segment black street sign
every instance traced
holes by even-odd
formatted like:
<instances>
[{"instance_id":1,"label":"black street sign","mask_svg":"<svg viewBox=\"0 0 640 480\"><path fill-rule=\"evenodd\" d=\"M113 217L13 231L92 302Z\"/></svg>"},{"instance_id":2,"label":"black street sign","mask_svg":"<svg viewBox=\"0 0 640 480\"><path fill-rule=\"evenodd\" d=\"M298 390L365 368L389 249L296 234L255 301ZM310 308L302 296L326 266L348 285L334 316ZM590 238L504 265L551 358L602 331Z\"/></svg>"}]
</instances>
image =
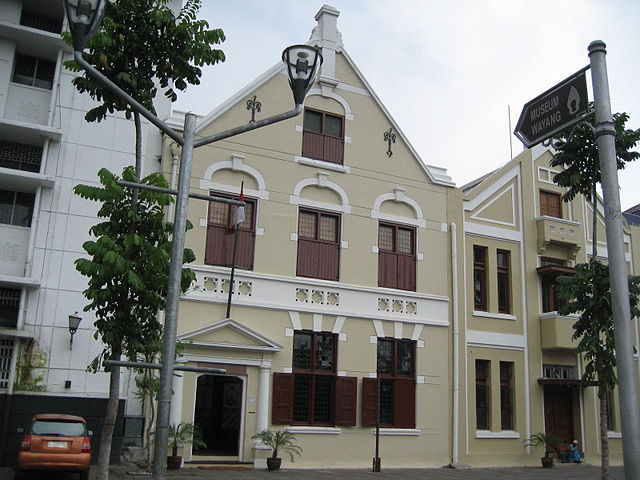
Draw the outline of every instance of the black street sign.
<instances>
[{"instance_id":1,"label":"black street sign","mask_svg":"<svg viewBox=\"0 0 640 480\"><path fill-rule=\"evenodd\" d=\"M587 66L527 103L524 106L514 132L517 137L529 148L551 137L562 130L580 121L591 114L588 108L588 100L586 80L586 71L590 68Z\"/></svg>"}]
</instances>

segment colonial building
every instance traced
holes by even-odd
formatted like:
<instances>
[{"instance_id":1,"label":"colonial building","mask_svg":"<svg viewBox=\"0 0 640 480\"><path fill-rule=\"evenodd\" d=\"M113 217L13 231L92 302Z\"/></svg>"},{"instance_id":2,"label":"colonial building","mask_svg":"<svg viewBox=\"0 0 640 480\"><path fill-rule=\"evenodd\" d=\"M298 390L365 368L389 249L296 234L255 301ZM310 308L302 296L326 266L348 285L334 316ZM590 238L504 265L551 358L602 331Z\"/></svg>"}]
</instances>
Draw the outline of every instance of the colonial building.
<instances>
[{"instance_id":1,"label":"colonial building","mask_svg":"<svg viewBox=\"0 0 640 480\"><path fill-rule=\"evenodd\" d=\"M37 0L5 0L0 8L0 448L0 463L12 463L19 439L15 428L24 426L32 414L47 411L75 413L86 416L94 433L101 431L103 404L108 392L108 377L103 374L89 374L85 368L103 347L93 337L93 314L81 312L87 302L82 293L88 282L75 271L74 260L83 255L82 243L89 239L88 229L96 222L97 203L82 200L72 193L73 186L80 183L97 183L97 171L103 166L119 174L126 165L134 164L134 123L116 115L98 124L85 122L84 115L94 104L88 96L79 94L71 82L75 75L63 67L62 62L73 57L59 36L65 24L62 2L44 2ZM160 135L145 123L144 170L148 173L159 170ZM134 402L127 402L131 378L125 373L121 390L122 406L119 414L141 414ZM82 319L71 343L68 317L78 311ZM156 107L160 115L168 116L170 103L162 97Z\"/></svg>"},{"instance_id":2,"label":"colonial building","mask_svg":"<svg viewBox=\"0 0 640 480\"><path fill-rule=\"evenodd\" d=\"M319 77L306 99L304 112L299 117L196 150L191 188L197 192L237 199L242 187L247 205L244 219L237 231L237 267L232 287L229 279L235 240L235 208L224 203L189 200L189 219L195 228L187 234L187 246L195 251L197 283L180 301L179 337L186 345L181 361L194 365L226 368L227 375L185 373L174 385L174 421L189 421L201 426L207 446L184 452L187 461L227 459L264 465L267 451L251 437L265 428L294 431L305 452L298 465L306 467L349 467L370 465L375 445L376 403L380 398L381 456L385 466L439 466L449 461L451 388L450 381L451 254L449 224L461 197L444 169L427 165L412 147L345 50L337 26L338 11L326 5L319 10L309 44L320 48L324 59ZM197 123L201 137L290 109L292 105L284 68L280 63ZM164 166L165 175L174 179L176 147L167 144ZM228 289L233 288L231 314L226 313ZM260 112L250 110L253 102L261 102Z\"/></svg>"},{"instance_id":3,"label":"colonial building","mask_svg":"<svg viewBox=\"0 0 640 480\"><path fill-rule=\"evenodd\" d=\"M556 312L561 304L555 289L555 279L560 275L572 275L574 264L587 262L592 252L592 204L580 196L568 203L561 202L561 196L565 190L554 183L553 178L558 171L548 166L553 154L548 150L536 148L525 151L497 170L463 187L464 230L464 256L460 264L461 317L458 347L460 351L460 437L455 445L463 462L475 465L517 464L535 460L541 452L526 453L521 442L535 432L551 433L568 443L576 439L589 462L599 463L599 404L596 387L581 385L583 362L572 339L574 317L563 317ZM609 433L612 462L621 462L620 425L616 394L612 392L609 420ZM625 228L626 257L630 272L634 271L638 247L637 227L627 224ZM607 252L602 203L598 205L597 242L599 259L606 261ZM635 319L634 330L637 344L638 323ZM632 243L632 229L637 232Z\"/></svg>"}]
</instances>

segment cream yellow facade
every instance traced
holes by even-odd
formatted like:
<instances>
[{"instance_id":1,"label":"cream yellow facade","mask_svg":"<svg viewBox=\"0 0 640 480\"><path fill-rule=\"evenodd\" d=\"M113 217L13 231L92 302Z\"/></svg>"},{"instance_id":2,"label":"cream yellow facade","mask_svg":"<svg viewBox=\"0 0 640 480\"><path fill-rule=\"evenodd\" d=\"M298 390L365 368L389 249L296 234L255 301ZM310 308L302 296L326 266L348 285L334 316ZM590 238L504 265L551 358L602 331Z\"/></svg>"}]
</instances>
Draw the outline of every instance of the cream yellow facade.
<instances>
[{"instance_id":1,"label":"cream yellow facade","mask_svg":"<svg viewBox=\"0 0 640 480\"><path fill-rule=\"evenodd\" d=\"M338 11L325 5L316 16L318 23L309 42L321 48L324 61L319 78L306 98L305 109L342 119L344 154L341 163L304 156L301 147L306 130L304 115L196 150L191 189L200 194L229 194L237 198L242 184L245 197L256 203L253 264L251 269L235 269L232 314L225 316L230 274L229 267L207 263L206 245L211 234L208 202L190 199L188 217L194 227L187 235L187 246L195 251L196 261L190 265L198 282L181 298L178 338L185 343L183 363L227 369L225 376L187 373L175 380L171 421L193 422L217 433L208 448L184 450L185 461L240 461L263 468L269 451L251 436L264 429L284 429L295 433L304 453L293 467L359 467L371 465L375 443L375 428L363 425L364 384L378 377L379 340L386 339L388 347L415 349L406 357L411 386L400 379L387 381L414 390L410 413L397 407L409 399L394 388L386 397L392 417L380 423L380 455L385 467L438 466L448 462L451 442L450 406L452 389L450 368L451 266L450 218L462 195L442 168L428 166L420 159L347 54L336 27ZM294 398L297 419L286 423L274 420L276 375L295 375L298 383L310 378L297 372L294 343L298 337L334 339L331 387L317 379L309 401L314 413L302 421L306 407L299 407L302 388L296 383ZM276 66L217 110L199 120L198 136L206 136L247 122L252 117L246 103L254 97L262 103L257 119L291 109L291 100L284 68ZM336 280L299 275L300 212L324 212L338 220L339 269ZM381 223L412 232L415 289L379 287L379 230ZM166 142L163 169L168 179L175 178L176 147ZM348 402L334 396L342 379L354 379ZM324 406L320 388L330 388ZM394 142L385 141L384 132L394 135ZM346 411L347 421L337 419Z\"/></svg>"},{"instance_id":2,"label":"cream yellow facade","mask_svg":"<svg viewBox=\"0 0 640 480\"><path fill-rule=\"evenodd\" d=\"M572 339L574 318L559 316L551 286L554 276L568 273L575 264L587 262L592 250L592 205L580 196L568 203L558 201L564 189L553 183L553 177L558 171L550 167L551 152L540 147L524 152L496 171L462 188L464 192L464 252L460 307L463 315L459 340L461 381L460 399L461 411L465 412L457 445L460 462L475 465L492 465L537 464L541 451L527 452L522 446L522 441L538 431L554 434L566 442L577 440L587 462L600 463L599 404L596 387L579 385L584 361L575 351L576 344ZM620 417L616 400L609 433L611 462L621 463ZM624 224L628 269L633 272L638 247L637 226ZM507 313L499 286L498 251L508 252ZM599 257L606 261L606 240L602 204L598 208L597 240ZM513 378L508 382L499 366L513 364ZM488 413L481 407L488 395L490 408ZM635 345L638 337L638 321L634 319ZM483 249L486 253L486 262L481 258ZM482 293L487 297L483 305Z\"/></svg>"},{"instance_id":3,"label":"cream yellow facade","mask_svg":"<svg viewBox=\"0 0 640 480\"><path fill-rule=\"evenodd\" d=\"M383 467L434 467L464 464L476 466L538 464L541 452L523 449L521 442L535 432L554 432L577 440L589 462L599 462L596 388L577 385L583 366L571 340L573 318L558 316L551 278L586 260L591 248L591 205L580 196L568 204L554 202L564 190L554 184L549 150L526 150L501 168L467 186L457 189L444 168L431 166L419 157L344 49L337 25L338 11L325 4L316 15L317 24L307 44L319 47L325 62L305 101L305 112L298 117L196 150L191 185L192 192L237 198L241 190L250 204L248 233L240 243L251 247L234 274L231 315L226 313L230 279L230 260L222 261L216 242L231 238L234 209L191 198L187 215L194 228L187 233L187 244L197 258L190 266L198 278L180 302L178 339L185 345L180 361L188 365L226 369L226 374L185 373L175 378L171 422L192 422L202 427L208 447L182 449L186 462L236 461L264 469L270 450L252 437L264 429L292 431L305 452L292 466L284 454L287 468L370 467L376 442L372 411L380 423L380 455ZM284 67L277 65L207 116L199 118L197 134L203 137L258 119L292 108ZM173 184L177 175L178 147L165 141L162 170ZM640 226L627 225L629 271L640 256L640 246L630 241ZM612 463L621 462L618 412L610 435ZM598 225L599 256L607 258L602 210ZM248 101L259 101L262 109L252 112ZM309 235L330 236L311 243ZM318 154L319 138L326 149Z\"/></svg>"}]
</instances>

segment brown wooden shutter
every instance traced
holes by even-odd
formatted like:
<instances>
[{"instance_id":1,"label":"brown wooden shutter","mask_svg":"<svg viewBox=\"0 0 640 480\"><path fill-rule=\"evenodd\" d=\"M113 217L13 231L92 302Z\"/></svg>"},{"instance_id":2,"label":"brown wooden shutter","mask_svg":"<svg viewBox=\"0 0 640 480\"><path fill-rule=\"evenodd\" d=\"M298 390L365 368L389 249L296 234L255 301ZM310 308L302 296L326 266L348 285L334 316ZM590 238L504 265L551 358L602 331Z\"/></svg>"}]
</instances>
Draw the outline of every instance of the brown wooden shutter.
<instances>
[{"instance_id":1,"label":"brown wooden shutter","mask_svg":"<svg viewBox=\"0 0 640 480\"><path fill-rule=\"evenodd\" d=\"M207 229L207 242L205 252L205 263L209 264L230 266L231 259L233 244L233 231L227 227L210 225Z\"/></svg>"},{"instance_id":2,"label":"brown wooden shutter","mask_svg":"<svg viewBox=\"0 0 640 480\"><path fill-rule=\"evenodd\" d=\"M336 377L335 426L356 426L357 393L357 377Z\"/></svg>"},{"instance_id":3,"label":"brown wooden shutter","mask_svg":"<svg viewBox=\"0 0 640 480\"><path fill-rule=\"evenodd\" d=\"M293 419L293 407L294 385L294 375L287 373L274 373L273 378L273 390L272 413L272 424L290 424Z\"/></svg>"},{"instance_id":4,"label":"brown wooden shutter","mask_svg":"<svg viewBox=\"0 0 640 480\"><path fill-rule=\"evenodd\" d=\"M318 270L316 278L328 280L333 280L337 281L339 277L339 254L340 250L337 245L331 244L317 243L318 261Z\"/></svg>"},{"instance_id":5,"label":"brown wooden shutter","mask_svg":"<svg viewBox=\"0 0 640 480\"><path fill-rule=\"evenodd\" d=\"M405 290L416 291L416 261L415 256L402 255L398 255L398 284L397 288Z\"/></svg>"},{"instance_id":6,"label":"brown wooden shutter","mask_svg":"<svg viewBox=\"0 0 640 480\"><path fill-rule=\"evenodd\" d=\"M411 378L395 378L394 383L394 426L398 428L415 428L415 379Z\"/></svg>"},{"instance_id":7,"label":"brown wooden shutter","mask_svg":"<svg viewBox=\"0 0 640 480\"><path fill-rule=\"evenodd\" d=\"M238 242L236 256L236 266L240 268L249 269L253 269L255 235L253 231L240 230L238 233Z\"/></svg>"},{"instance_id":8,"label":"brown wooden shutter","mask_svg":"<svg viewBox=\"0 0 640 480\"><path fill-rule=\"evenodd\" d=\"M397 255L393 253L383 252L379 252L378 255L378 285L382 287L393 288L397 288Z\"/></svg>"},{"instance_id":9,"label":"brown wooden shutter","mask_svg":"<svg viewBox=\"0 0 640 480\"><path fill-rule=\"evenodd\" d=\"M375 426L377 422L378 379L374 378L363 378L362 383L362 426L365 427Z\"/></svg>"}]
</instances>

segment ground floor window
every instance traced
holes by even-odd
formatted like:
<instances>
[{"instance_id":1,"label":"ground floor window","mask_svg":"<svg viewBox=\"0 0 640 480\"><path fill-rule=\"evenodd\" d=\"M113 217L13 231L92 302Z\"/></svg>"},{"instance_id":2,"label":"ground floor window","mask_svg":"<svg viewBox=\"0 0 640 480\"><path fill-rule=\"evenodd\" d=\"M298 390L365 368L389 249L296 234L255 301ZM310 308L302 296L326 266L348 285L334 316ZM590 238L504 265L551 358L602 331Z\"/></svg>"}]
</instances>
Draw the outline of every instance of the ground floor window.
<instances>
[{"instance_id":1,"label":"ground floor window","mask_svg":"<svg viewBox=\"0 0 640 480\"><path fill-rule=\"evenodd\" d=\"M7 389L9 385L10 370L11 366L11 361L13 352L14 344L14 339L6 339L0 338L0 389Z\"/></svg>"}]
</instances>

